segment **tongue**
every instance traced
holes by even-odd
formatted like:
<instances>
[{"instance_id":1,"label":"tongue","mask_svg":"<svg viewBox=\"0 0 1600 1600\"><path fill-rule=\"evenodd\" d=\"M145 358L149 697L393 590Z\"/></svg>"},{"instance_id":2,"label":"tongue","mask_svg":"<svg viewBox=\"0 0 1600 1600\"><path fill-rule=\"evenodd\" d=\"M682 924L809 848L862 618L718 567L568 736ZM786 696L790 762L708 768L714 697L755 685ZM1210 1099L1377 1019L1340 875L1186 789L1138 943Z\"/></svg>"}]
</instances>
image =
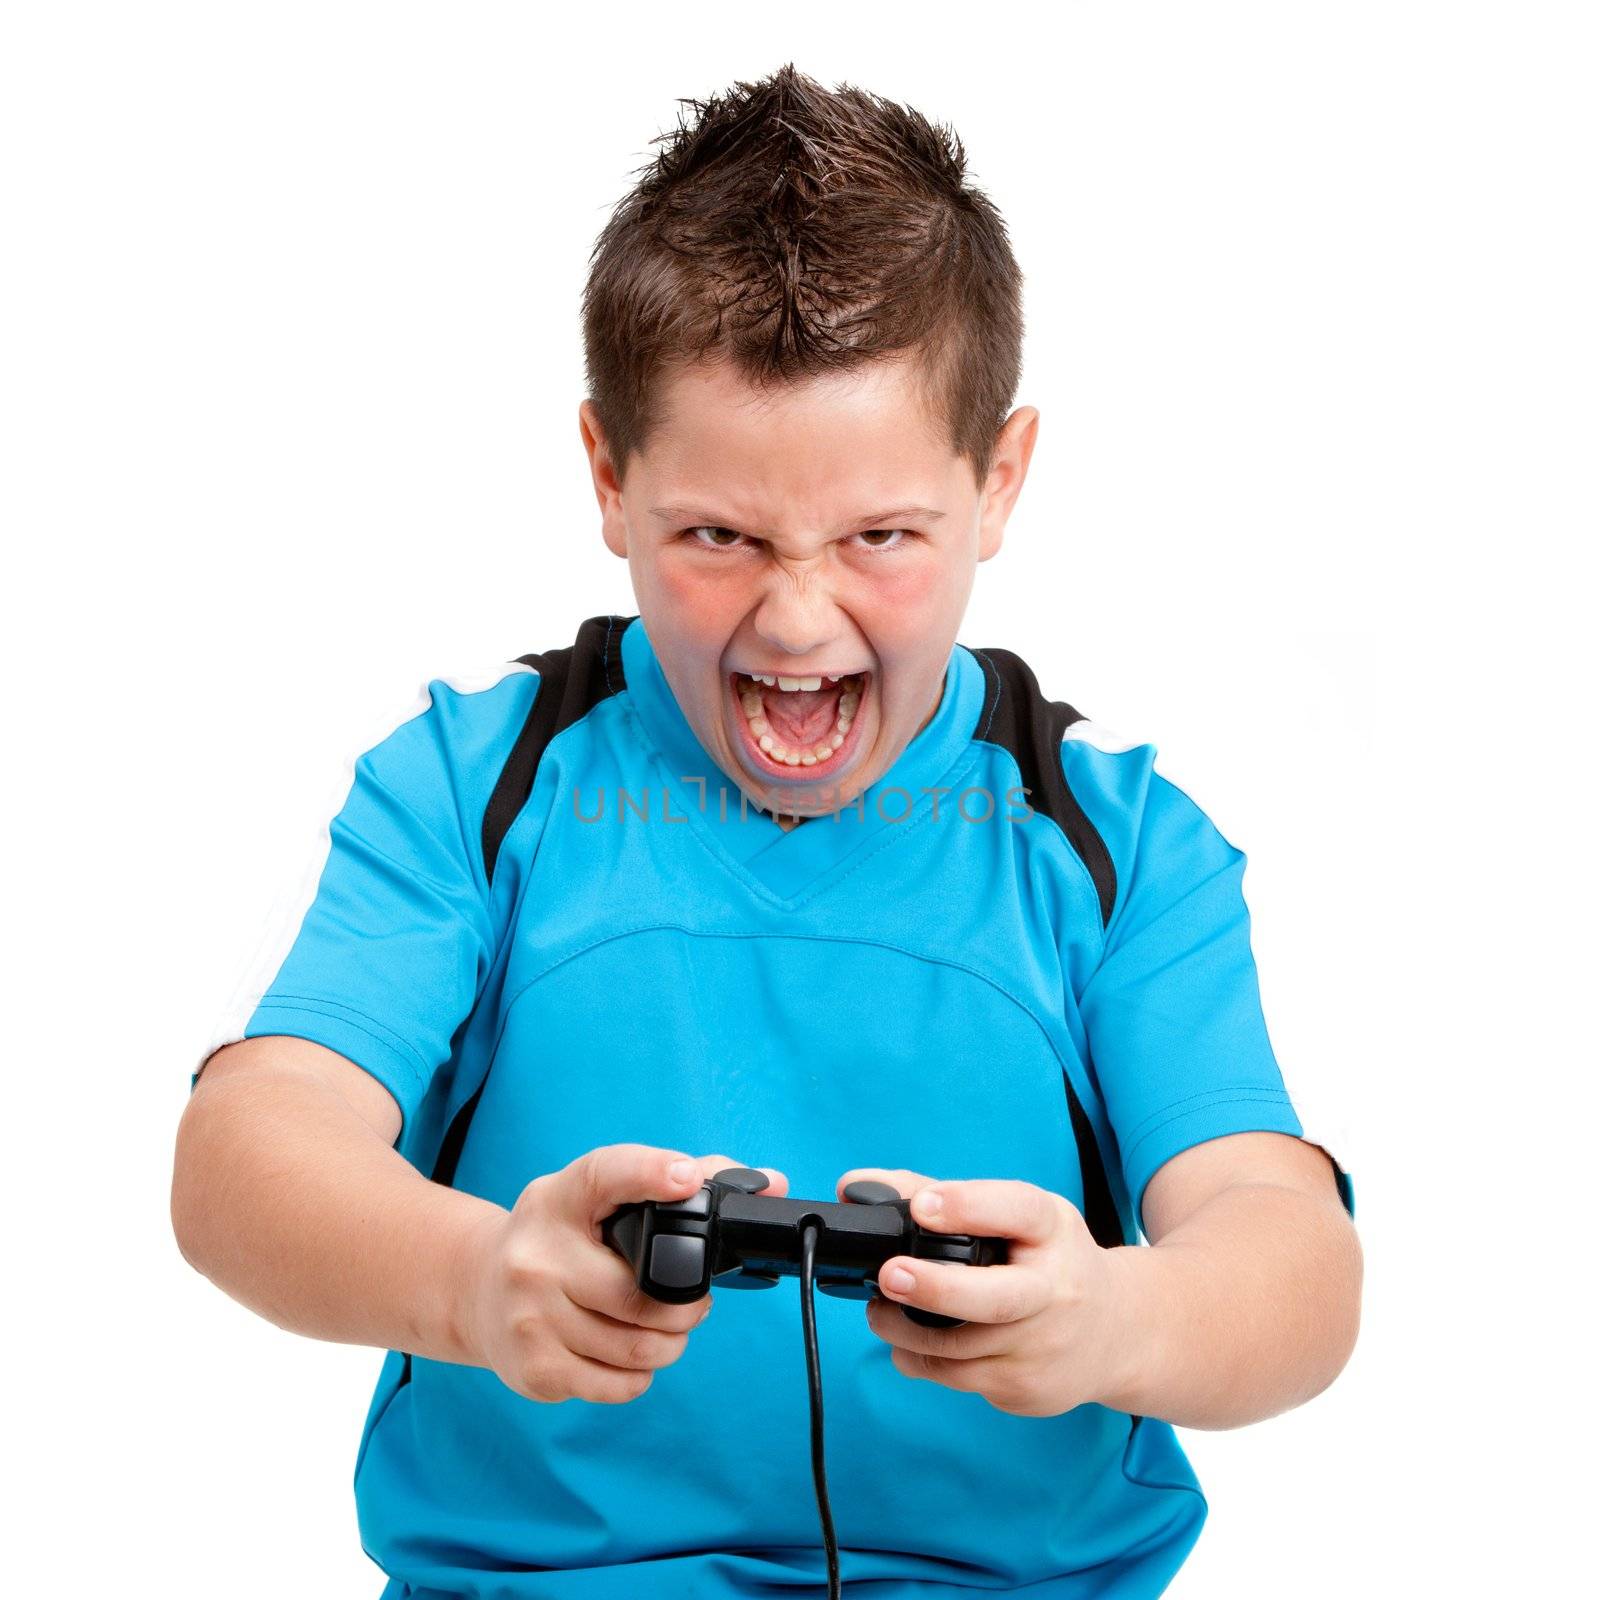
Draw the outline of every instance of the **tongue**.
<instances>
[{"instance_id":1,"label":"tongue","mask_svg":"<svg viewBox=\"0 0 1600 1600\"><path fill-rule=\"evenodd\" d=\"M781 691L766 686L762 693L763 712L774 733L787 745L792 746L815 743L832 733L841 692L837 684L814 690Z\"/></svg>"}]
</instances>

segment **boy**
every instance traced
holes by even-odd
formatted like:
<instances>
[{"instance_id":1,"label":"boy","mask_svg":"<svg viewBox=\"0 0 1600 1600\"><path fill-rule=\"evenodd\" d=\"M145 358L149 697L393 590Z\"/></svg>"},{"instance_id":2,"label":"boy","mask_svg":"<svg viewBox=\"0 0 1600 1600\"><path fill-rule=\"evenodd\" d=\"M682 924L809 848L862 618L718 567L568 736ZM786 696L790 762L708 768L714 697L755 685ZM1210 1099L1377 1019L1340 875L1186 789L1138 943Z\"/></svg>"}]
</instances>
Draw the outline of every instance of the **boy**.
<instances>
[{"instance_id":1,"label":"boy","mask_svg":"<svg viewBox=\"0 0 1600 1600\"><path fill-rule=\"evenodd\" d=\"M1170 1425L1232 1427L1309 1399L1339 1372L1355 1339L1361 1267L1342 1174L1302 1134L1265 1034L1240 885L1245 859L1153 765L1153 747L1119 741L1044 693L1016 655L955 643L977 564L995 555L1033 452L1038 412L1009 408L1020 364L1020 278L997 213L963 182L963 156L915 114L849 88L830 94L789 67L698 108L601 234L584 300L590 391L579 417L608 547L628 562L640 615L590 618L571 645L521 659L476 685L432 683L416 713L359 761L312 896L195 1080L178 1141L172 1212L184 1255L232 1294L296 1331L389 1349L356 1457L362 1544L390 1577L386 1598L820 1594L824 1582L793 1287L676 1307L645 1298L599 1226L624 1201L685 1199L722 1168L765 1159L772 1193L835 1200L857 1178L891 1182L926 1228L1006 1237L1006 1266L888 1261L873 1304L818 1300L829 1488L843 1580L880 1600L1025 1589L1037 1597L1159 1594L1197 1537L1205 1506ZM919 1326L908 1305L963 1319L960 1327Z\"/></svg>"}]
</instances>

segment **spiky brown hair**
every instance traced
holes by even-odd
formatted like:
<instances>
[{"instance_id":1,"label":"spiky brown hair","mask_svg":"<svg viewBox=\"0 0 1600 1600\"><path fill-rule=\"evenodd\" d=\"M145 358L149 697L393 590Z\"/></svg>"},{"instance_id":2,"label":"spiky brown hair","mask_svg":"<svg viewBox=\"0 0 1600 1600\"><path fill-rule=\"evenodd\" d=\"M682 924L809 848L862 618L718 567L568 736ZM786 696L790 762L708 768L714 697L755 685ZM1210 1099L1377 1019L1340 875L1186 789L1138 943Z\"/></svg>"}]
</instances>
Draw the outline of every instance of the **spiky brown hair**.
<instances>
[{"instance_id":1,"label":"spiky brown hair","mask_svg":"<svg viewBox=\"0 0 1600 1600\"><path fill-rule=\"evenodd\" d=\"M728 359L752 387L850 369L875 358L913 357L924 403L983 485L1021 373L1021 277L999 211L965 180L966 153L952 129L931 124L916 111L842 83L831 93L789 63L758 83L744 83L708 100L679 99L696 114L650 142L665 145L614 210L591 254L582 312L589 391L620 476L633 452L644 449L660 419L656 396L663 371L701 359Z\"/></svg>"}]
</instances>

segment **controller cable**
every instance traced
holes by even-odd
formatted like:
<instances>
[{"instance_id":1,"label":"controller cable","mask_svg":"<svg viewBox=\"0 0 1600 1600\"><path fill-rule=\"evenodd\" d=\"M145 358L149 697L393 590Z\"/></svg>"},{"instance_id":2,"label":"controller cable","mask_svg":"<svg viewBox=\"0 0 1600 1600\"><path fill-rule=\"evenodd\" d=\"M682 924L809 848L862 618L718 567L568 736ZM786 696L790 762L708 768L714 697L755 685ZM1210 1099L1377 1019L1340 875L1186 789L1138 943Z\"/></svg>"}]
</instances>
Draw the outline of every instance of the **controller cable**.
<instances>
[{"instance_id":1,"label":"controller cable","mask_svg":"<svg viewBox=\"0 0 1600 1600\"><path fill-rule=\"evenodd\" d=\"M823 1415L820 1368L813 1293L816 1248L821 1226L814 1218L803 1223L801 1231L801 1306L810 1400L810 1435L813 1473L826 1552L829 1600L840 1600L840 1585L837 1546L827 1492L823 1450Z\"/></svg>"}]
</instances>

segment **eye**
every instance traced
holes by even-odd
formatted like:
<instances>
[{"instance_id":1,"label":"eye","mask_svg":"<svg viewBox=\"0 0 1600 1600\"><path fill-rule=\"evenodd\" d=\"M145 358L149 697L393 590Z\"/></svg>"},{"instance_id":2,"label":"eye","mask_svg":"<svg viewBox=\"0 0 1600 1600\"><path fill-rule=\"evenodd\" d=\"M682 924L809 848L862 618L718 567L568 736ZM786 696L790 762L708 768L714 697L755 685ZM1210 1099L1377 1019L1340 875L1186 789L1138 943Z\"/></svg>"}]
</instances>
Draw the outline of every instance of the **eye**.
<instances>
[{"instance_id":1,"label":"eye","mask_svg":"<svg viewBox=\"0 0 1600 1600\"><path fill-rule=\"evenodd\" d=\"M723 550L737 548L745 536L728 528L709 525L701 525L686 530L686 536L693 542L700 544L702 548ZM711 536L703 539L702 534Z\"/></svg>"},{"instance_id":2,"label":"eye","mask_svg":"<svg viewBox=\"0 0 1600 1600\"><path fill-rule=\"evenodd\" d=\"M864 531L854 536L865 542L867 548L878 550L897 548L909 538L915 537L911 530L903 529L874 529Z\"/></svg>"},{"instance_id":3,"label":"eye","mask_svg":"<svg viewBox=\"0 0 1600 1600\"><path fill-rule=\"evenodd\" d=\"M735 550L742 546L753 547L762 543L732 529L714 525L698 525L684 530L683 537L705 549L720 550ZM911 530L899 528L866 530L849 537L862 541L866 548L874 550L886 550L898 548L908 539L920 537Z\"/></svg>"}]
</instances>

